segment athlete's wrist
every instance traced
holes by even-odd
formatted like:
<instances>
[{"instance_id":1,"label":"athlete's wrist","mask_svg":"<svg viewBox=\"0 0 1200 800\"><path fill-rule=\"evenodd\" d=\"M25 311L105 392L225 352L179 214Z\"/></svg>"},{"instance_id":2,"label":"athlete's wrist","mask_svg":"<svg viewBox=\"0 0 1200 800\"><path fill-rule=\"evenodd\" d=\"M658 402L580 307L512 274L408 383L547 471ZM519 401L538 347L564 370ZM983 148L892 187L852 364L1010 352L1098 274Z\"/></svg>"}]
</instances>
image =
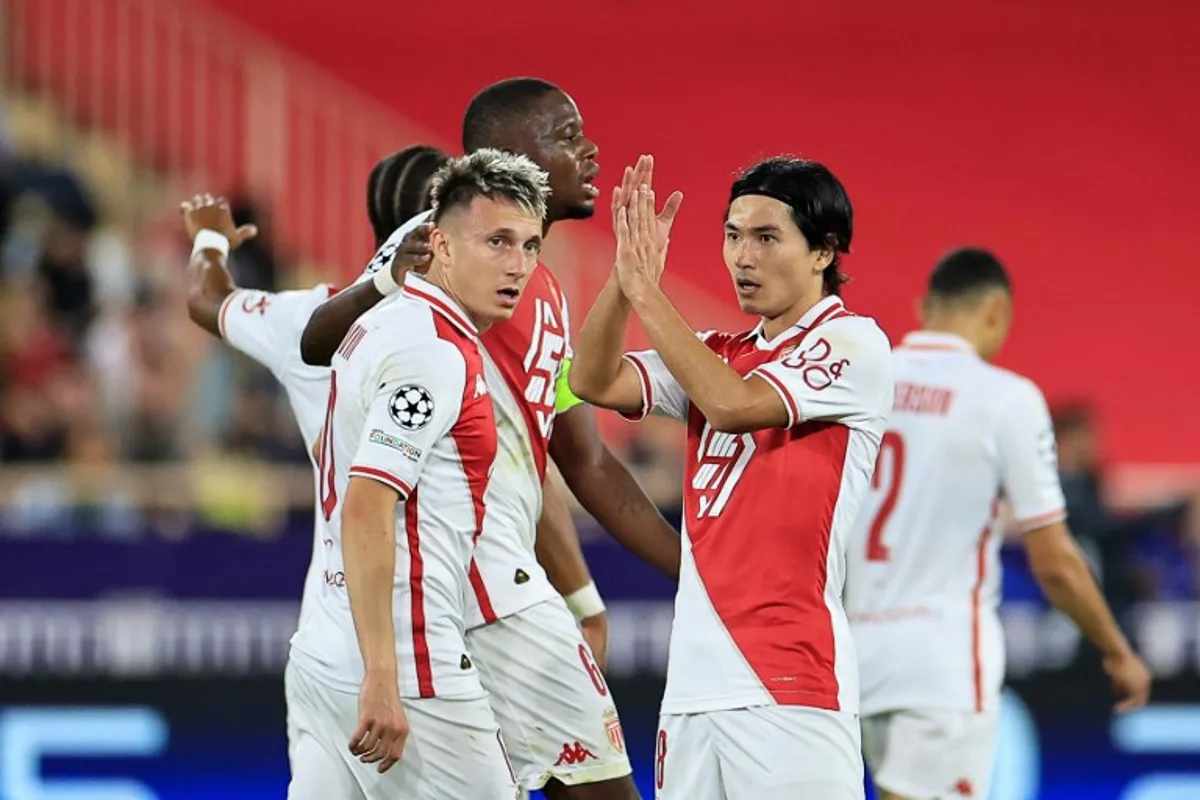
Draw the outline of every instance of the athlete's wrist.
<instances>
[{"instance_id":1,"label":"athlete's wrist","mask_svg":"<svg viewBox=\"0 0 1200 800\"><path fill-rule=\"evenodd\" d=\"M587 583L589 584L563 597L567 605L578 622L579 621L605 613L606 607L594 582Z\"/></svg>"},{"instance_id":2,"label":"athlete's wrist","mask_svg":"<svg viewBox=\"0 0 1200 800\"><path fill-rule=\"evenodd\" d=\"M395 279L389 265L389 267L379 269L373 276L372 281L376 289L382 296L387 297L399 291L401 287L400 283Z\"/></svg>"},{"instance_id":3,"label":"athlete's wrist","mask_svg":"<svg viewBox=\"0 0 1200 800\"><path fill-rule=\"evenodd\" d=\"M194 238L194 244L192 254L194 256L199 253L208 250L218 251L222 258L227 258L231 248L230 240L223 234L211 229L200 229Z\"/></svg>"}]
</instances>

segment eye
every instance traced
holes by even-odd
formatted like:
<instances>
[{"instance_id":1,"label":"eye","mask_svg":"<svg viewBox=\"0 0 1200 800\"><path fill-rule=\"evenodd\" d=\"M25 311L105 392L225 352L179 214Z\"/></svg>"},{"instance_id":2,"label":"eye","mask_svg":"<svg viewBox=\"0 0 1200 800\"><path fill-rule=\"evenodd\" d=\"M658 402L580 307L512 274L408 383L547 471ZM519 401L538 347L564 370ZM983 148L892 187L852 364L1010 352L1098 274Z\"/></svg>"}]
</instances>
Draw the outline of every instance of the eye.
<instances>
[{"instance_id":1,"label":"eye","mask_svg":"<svg viewBox=\"0 0 1200 800\"><path fill-rule=\"evenodd\" d=\"M525 243L525 252L532 254L540 254L541 244L537 241L532 240Z\"/></svg>"},{"instance_id":2,"label":"eye","mask_svg":"<svg viewBox=\"0 0 1200 800\"><path fill-rule=\"evenodd\" d=\"M725 234L726 240L730 242L735 242L740 239L740 235L735 231L731 231L727 230Z\"/></svg>"},{"instance_id":3,"label":"eye","mask_svg":"<svg viewBox=\"0 0 1200 800\"><path fill-rule=\"evenodd\" d=\"M504 247L507 245L507 241L504 237L500 236L494 236L489 239L489 245L493 247L498 248Z\"/></svg>"},{"instance_id":4,"label":"eye","mask_svg":"<svg viewBox=\"0 0 1200 800\"><path fill-rule=\"evenodd\" d=\"M777 241L777 237L772 234L765 233L760 235L760 241L765 244L769 244L773 243Z\"/></svg>"}]
</instances>

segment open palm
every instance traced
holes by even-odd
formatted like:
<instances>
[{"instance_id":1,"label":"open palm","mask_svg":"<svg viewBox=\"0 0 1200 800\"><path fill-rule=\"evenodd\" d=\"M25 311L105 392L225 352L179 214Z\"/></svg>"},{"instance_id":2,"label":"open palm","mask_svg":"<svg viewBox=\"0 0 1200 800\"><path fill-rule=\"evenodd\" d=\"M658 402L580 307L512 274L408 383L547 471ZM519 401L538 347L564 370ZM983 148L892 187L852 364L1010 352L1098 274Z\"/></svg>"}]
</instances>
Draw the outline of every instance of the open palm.
<instances>
[{"instance_id":1,"label":"open palm","mask_svg":"<svg viewBox=\"0 0 1200 800\"><path fill-rule=\"evenodd\" d=\"M664 265L671 230L683 198L682 193L677 191L670 195L659 212L653 216L653 220L641 219L638 244L641 249L649 247L654 252L657 269L647 276L657 283ZM625 209L627 215L631 214L635 205L640 205L639 210L644 213L645 205L637 203L642 191L649 192L651 211L655 202L652 185L654 156L642 155L634 167L626 167L621 185L614 189L612 205L614 235L618 234L620 209ZM628 240L627 245L633 244Z\"/></svg>"}]
</instances>

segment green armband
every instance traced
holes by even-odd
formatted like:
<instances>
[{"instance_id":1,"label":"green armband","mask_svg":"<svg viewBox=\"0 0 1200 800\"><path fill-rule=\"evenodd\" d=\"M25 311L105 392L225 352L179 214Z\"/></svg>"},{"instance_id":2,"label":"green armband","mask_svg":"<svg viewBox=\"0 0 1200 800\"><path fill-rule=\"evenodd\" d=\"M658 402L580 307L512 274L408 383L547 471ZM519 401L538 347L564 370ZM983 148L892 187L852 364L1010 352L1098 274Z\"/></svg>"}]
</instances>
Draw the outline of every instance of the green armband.
<instances>
[{"instance_id":1,"label":"green armband","mask_svg":"<svg viewBox=\"0 0 1200 800\"><path fill-rule=\"evenodd\" d=\"M571 391L568 380L572 362L571 358L564 358L556 384L556 391L555 408L556 414L562 414L584 402Z\"/></svg>"}]
</instances>

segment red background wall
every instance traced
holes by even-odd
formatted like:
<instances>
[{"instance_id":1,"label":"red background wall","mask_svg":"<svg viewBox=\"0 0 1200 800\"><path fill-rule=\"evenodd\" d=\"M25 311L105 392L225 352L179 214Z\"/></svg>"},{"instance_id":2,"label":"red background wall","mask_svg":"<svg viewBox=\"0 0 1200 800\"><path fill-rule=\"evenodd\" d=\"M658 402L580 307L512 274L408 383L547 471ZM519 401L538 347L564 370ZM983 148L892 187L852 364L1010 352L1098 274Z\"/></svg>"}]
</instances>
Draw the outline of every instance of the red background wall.
<instances>
[{"instance_id":1,"label":"red background wall","mask_svg":"<svg viewBox=\"0 0 1200 800\"><path fill-rule=\"evenodd\" d=\"M848 300L861 313L873 314L895 339L913 324L912 303L932 262L953 244L978 243L996 250L1014 273L1018 303L1016 331L1001 361L1039 381L1052 401L1080 396L1096 400L1108 430L1108 450L1118 461L1200 462L1200 430L1192 421L1200 400L1200 352L1193 315L1200 284L1198 271L1200 96L1200 5L1182 0L1010 0L1006 2L802 3L767 0L703 11L699 3L643 4L622 0L585 5L546 2L381 3L377 0L212 0L441 134L443 146L456 146L462 110L473 93L492 79L531 73L558 82L577 98L610 180L642 151L657 155L660 188L682 188L687 196L668 265L724 299L730 296L719 253L720 220L731 173L754 157L785 151L821 158L841 176L856 203L857 227Z\"/></svg>"}]
</instances>

